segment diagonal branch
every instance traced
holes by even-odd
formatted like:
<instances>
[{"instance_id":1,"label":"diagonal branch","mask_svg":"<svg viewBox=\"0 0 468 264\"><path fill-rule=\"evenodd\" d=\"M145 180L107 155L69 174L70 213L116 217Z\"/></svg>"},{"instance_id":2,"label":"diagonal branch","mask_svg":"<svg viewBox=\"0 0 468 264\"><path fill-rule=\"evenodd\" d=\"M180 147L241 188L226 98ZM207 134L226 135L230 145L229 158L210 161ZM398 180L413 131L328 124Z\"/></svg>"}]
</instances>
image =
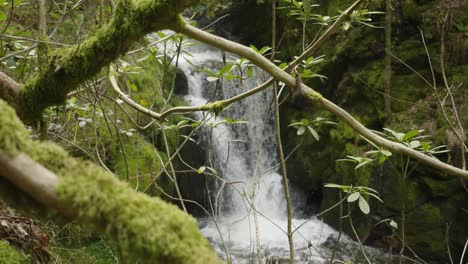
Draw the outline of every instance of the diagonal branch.
<instances>
[{"instance_id":1,"label":"diagonal branch","mask_svg":"<svg viewBox=\"0 0 468 264\"><path fill-rule=\"evenodd\" d=\"M30 120L39 118L43 110L50 106L64 103L67 94L77 88L83 81L92 77L98 73L102 67L106 66L120 55L126 52L134 42L151 32L168 28L177 29L180 23L179 14L196 0L176 0L172 1L152 0L129 0L127 1L120 1L110 22L102 27L80 44L67 48L59 49L50 54L49 62L38 75L26 82L22 88L15 103L21 111L23 120Z\"/></svg>"},{"instance_id":2,"label":"diagonal branch","mask_svg":"<svg viewBox=\"0 0 468 264\"><path fill-rule=\"evenodd\" d=\"M353 117L346 111L332 102L323 97L322 95L306 85L302 84L300 88L300 92L312 105L321 107L335 114L357 132L374 143L395 153L400 153L415 159L425 164L442 171L455 176L459 176L468 179L468 171L457 168L408 147L402 144L390 141L372 132ZM266 58L262 56L246 46L236 43L198 29L188 24L184 24L181 28L179 32L199 41L239 55L248 59L254 64L258 66L270 74L275 79L283 82L290 87L295 87L296 83L295 79Z\"/></svg>"}]
</instances>

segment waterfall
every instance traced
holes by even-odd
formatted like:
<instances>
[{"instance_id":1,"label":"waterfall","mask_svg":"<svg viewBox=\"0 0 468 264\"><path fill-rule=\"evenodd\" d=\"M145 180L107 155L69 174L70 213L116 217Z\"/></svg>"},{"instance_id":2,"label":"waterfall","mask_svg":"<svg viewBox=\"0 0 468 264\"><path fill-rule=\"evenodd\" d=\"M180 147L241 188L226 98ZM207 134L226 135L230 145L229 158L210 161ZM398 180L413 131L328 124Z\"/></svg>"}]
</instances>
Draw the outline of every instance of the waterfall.
<instances>
[{"instance_id":1,"label":"waterfall","mask_svg":"<svg viewBox=\"0 0 468 264\"><path fill-rule=\"evenodd\" d=\"M257 210L257 223L263 257L273 263L283 263L289 257L289 247L286 232L287 226L286 205L281 177L278 173L278 161L271 110L272 104L272 90L267 90L247 98L230 106L218 116L208 113L198 112L194 114L197 120L205 119L210 124L222 123L203 129L204 141L210 147L212 166L225 181L218 181L215 190L211 190L214 217L199 219L201 231L209 240L219 255L225 258L227 253L234 263L256 263L256 236L251 197L255 192L255 206ZM207 80L208 75L199 68L216 72L223 67L220 50L201 44L189 48L192 55L178 61L178 68L186 75L188 86L188 94L183 98L190 106L199 106L215 100L229 98L254 87L263 82L268 76L258 69L254 70L258 75L244 80L222 81L222 85ZM296 263L325 263L332 253L331 247L338 236L338 232L317 218L293 219L293 228L299 228L294 234L296 257ZM341 235L340 249L337 254L342 260L359 252L359 248L347 235ZM241 119L247 122L230 125L222 122L225 116L233 120ZM225 54L227 58L237 59L233 54Z\"/></svg>"}]
</instances>

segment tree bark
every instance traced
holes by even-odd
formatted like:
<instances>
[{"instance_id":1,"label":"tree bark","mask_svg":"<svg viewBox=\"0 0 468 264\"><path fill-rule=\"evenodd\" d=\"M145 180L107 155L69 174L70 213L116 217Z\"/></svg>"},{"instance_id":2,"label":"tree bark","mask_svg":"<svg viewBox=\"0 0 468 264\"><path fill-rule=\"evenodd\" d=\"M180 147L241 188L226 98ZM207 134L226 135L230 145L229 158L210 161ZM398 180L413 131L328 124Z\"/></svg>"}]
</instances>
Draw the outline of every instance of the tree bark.
<instances>
[{"instance_id":1,"label":"tree bark","mask_svg":"<svg viewBox=\"0 0 468 264\"><path fill-rule=\"evenodd\" d=\"M385 85L384 98L385 112L388 119L391 115L391 78L392 74L391 59L391 42L392 20L392 11L391 0L386 0L385 34L386 35L385 40L385 49L386 53L385 58Z\"/></svg>"},{"instance_id":2,"label":"tree bark","mask_svg":"<svg viewBox=\"0 0 468 264\"><path fill-rule=\"evenodd\" d=\"M43 41L47 41L48 40L47 31L47 0L38 0L37 2L38 16L38 27L39 39ZM41 42L43 43L38 43L38 65L40 68L47 63L48 48L48 44Z\"/></svg>"}]
</instances>

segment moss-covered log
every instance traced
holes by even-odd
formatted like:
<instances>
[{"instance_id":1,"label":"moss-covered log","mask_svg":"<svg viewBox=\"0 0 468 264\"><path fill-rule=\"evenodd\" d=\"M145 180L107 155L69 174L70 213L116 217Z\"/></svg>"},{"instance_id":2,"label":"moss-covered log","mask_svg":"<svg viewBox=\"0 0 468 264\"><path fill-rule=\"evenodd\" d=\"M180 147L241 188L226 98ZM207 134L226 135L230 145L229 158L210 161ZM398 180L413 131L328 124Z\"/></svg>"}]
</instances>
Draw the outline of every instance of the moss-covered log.
<instances>
[{"instance_id":1,"label":"moss-covered log","mask_svg":"<svg viewBox=\"0 0 468 264\"><path fill-rule=\"evenodd\" d=\"M196 1L192 0L126 0L119 3L112 20L94 33L81 43L69 48L58 49L51 54L48 65L44 66L39 74L25 83L19 94L19 109L26 119L37 118L46 107L63 103L68 93L76 88L79 84L97 74L103 66L107 65L121 54L125 53L133 43L148 33L163 29L177 29L180 22L179 13Z\"/></svg>"},{"instance_id":2,"label":"moss-covered log","mask_svg":"<svg viewBox=\"0 0 468 264\"><path fill-rule=\"evenodd\" d=\"M2 168L0 175L10 180L19 187L47 205L53 207L68 216L74 216L81 222L91 224L117 242L120 256L125 263L217 263L221 262L212 251L207 241L198 231L196 220L183 212L173 205L167 203L158 198L153 198L135 191L126 184L121 182L114 176L94 164L71 157L60 147L50 142L40 142L31 140L28 132L16 115L14 110L0 99L0 164Z\"/></svg>"}]
</instances>

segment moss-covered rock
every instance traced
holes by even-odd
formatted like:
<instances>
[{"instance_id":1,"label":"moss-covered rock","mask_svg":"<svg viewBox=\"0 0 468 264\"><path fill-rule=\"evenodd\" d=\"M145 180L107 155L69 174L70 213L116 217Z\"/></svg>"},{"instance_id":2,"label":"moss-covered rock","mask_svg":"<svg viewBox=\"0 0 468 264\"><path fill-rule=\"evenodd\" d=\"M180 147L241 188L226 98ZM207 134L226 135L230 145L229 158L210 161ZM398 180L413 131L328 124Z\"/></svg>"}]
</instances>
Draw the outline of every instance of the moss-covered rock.
<instances>
[{"instance_id":1,"label":"moss-covered rock","mask_svg":"<svg viewBox=\"0 0 468 264\"><path fill-rule=\"evenodd\" d=\"M417 248L420 255L425 256L437 255L442 256L446 253L446 248L445 237L446 233L445 218L440 208L436 206L427 203L406 215L406 226L407 228L405 233L408 244L410 248Z\"/></svg>"}]
</instances>

